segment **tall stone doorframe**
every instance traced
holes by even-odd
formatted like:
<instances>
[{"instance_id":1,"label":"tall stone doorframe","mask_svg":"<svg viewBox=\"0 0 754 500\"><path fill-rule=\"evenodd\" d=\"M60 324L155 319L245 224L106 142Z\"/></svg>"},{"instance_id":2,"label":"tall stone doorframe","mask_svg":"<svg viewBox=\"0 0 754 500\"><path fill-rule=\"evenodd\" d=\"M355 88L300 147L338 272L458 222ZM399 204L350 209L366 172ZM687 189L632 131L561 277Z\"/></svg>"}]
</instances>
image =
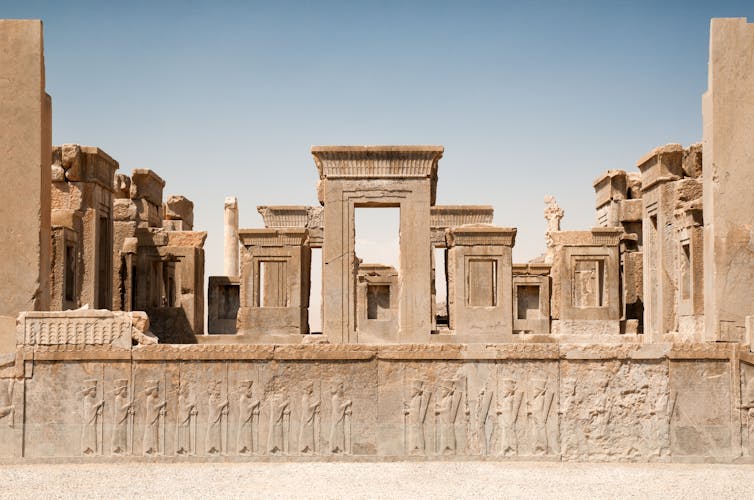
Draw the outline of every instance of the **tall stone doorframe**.
<instances>
[{"instance_id":1,"label":"tall stone doorframe","mask_svg":"<svg viewBox=\"0 0 754 500\"><path fill-rule=\"evenodd\" d=\"M315 146L311 149L319 174L318 196L324 207L323 278L323 330L331 343L358 343L356 323L355 236L354 212L357 207L398 207L400 211L400 263L399 276L401 287L398 309L399 325L397 342L416 342L429 341L432 325L430 208L435 202L438 162L444 151L443 146Z\"/></svg>"},{"instance_id":2,"label":"tall stone doorframe","mask_svg":"<svg viewBox=\"0 0 754 500\"><path fill-rule=\"evenodd\" d=\"M241 255L240 305L237 315L237 334L248 336L248 340L263 343L299 343L302 335L308 333L308 316L310 253L307 228L288 228L284 229L243 229L239 231L239 238L242 244Z\"/></svg>"}]
</instances>

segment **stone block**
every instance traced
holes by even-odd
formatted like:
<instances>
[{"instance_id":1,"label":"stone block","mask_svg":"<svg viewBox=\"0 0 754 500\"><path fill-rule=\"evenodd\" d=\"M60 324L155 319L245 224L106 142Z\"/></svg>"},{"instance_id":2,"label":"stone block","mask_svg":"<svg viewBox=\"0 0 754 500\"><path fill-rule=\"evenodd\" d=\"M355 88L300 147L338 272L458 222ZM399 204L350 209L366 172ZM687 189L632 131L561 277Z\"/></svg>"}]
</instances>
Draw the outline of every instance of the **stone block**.
<instances>
[{"instance_id":1,"label":"stone block","mask_svg":"<svg viewBox=\"0 0 754 500\"><path fill-rule=\"evenodd\" d=\"M189 231L193 229L193 214L194 206L193 202L184 196L176 195L170 195L164 205L164 215L166 220L179 220L184 222L182 230Z\"/></svg>"},{"instance_id":2,"label":"stone block","mask_svg":"<svg viewBox=\"0 0 754 500\"><path fill-rule=\"evenodd\" d=\"M162 206L162 199L165 182L162 178L153 171L149 169L138 168L132 170L130 190L130 198L134 200L145 200L151 204L157 206L158 208Z\"/></svg>"}]
</instances>

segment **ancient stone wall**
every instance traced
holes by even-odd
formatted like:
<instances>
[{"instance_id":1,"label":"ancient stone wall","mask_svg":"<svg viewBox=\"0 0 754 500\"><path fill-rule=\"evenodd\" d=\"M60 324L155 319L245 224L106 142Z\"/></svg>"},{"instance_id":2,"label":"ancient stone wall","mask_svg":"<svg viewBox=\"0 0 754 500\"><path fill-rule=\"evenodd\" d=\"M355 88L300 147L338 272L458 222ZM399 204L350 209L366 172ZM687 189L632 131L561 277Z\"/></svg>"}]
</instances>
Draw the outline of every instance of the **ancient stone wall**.
<instances>
[{"instance_id":1,"label":"ancient stone wall","mask_svg":"<svg viewBox=\"0 0 754 500\"><path fill-rule=\"evenodd\" d=\"M467 457L500 460L527 457L567 460L749 460L748 416L754 376L754 356L735 345L584 346L530 345L449 346L350 346L344 345L264 346L158 345L129 348L89 346L86 350L56 345L25 347L0 373L0 437L0 457L61 459L86 456L96 461L125 457L162 457L173 461L189 457L262 460L276 457L312 459L422 457L428 459Z\"/></svg>"}]
</instances>

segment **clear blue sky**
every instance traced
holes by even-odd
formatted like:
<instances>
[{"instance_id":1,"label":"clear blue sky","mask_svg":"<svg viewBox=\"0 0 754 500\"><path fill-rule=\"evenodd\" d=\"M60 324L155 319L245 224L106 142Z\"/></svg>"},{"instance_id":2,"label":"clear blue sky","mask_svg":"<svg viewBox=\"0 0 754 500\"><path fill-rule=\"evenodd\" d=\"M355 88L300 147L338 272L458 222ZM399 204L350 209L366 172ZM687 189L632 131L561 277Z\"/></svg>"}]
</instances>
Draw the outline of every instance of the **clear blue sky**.
<instances>
[{"instance_id":1,"label":"clear blue sky","mask_svg":"<svg viewBox=\"0 0 754 500\"><path fill-rule=\"evenodd\" d=\"M590 228L594 222L592 179L608 168L634 169L635 161L654 146L672 142L687 144L701 140L700 98L706 87L709 21L711 17L754 17L754 1L679 2L534 2L414 2L406 1L284 2L0 2L0 18L42 18L45 25L47 88L53 99L55 144L71 142L99 146L120 162L122 172L138 167L152 168L167 180L166 194L184 194L195 202L195 227L208 232L206 275L222 274L222 213L224 196L238 195L243 227L261 226L256 204L316 204L316 170L308 150L312 144L443 144L447 150L439 168L438 204L493 204L497 225L519 227L515 261L530 259L544 250L543 195L552 193L565 210L564 229Z\"/></svg>"}]
</instances>

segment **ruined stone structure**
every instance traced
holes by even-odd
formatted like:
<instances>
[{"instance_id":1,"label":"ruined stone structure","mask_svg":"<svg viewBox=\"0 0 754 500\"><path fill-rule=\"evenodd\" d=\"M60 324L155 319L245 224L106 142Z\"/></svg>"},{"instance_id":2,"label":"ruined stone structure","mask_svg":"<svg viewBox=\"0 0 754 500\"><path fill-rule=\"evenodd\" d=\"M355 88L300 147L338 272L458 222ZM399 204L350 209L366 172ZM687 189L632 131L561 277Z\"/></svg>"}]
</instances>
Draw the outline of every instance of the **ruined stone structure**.
<instances>
[{"instance_id":1,"label":"ruined stone structure","mask_svg":"<svg viewBox=\"0 0 754 500\"><path fill-rule=\"evenodd\" d=\"M506 213L503 226L494 225L491 205L435 205L442 146L313 146L319 205L259 206L265 228L239 228L238 200L225 199L224 275L208 278L208 333L203 335L203 232L193 231L193 203L182 195L163 198L164 181L152 170L135 168L130 176L116 173L118 163L96 147L50 144L50 101L44 90L41 24L35 21L0 21L0 82L0 112L16 148L0 148L0 169L9 183L0 219L8 228L0 279L0 459L43 459L240 459L469 458L503 460L534 456L552 460L754 461L754 268L751 201L754 109L754 26L741 19L712 20L709 88L704 97L704 137L700 146L663 145L639 159L635 171L609 170L594 181L596 225L584 230L560 230L564 211L551 196L545 197L546 253L530 262L514 263L515 219ZM364 207L392 207L400 209L400 258L397 266L363 261L355 250L355 210ZM322 250L323 332L310 332L308 317L313 248ZM443 251L446 280L440 280L434 250ZM444 287L448 302L437 302Z\"/></svg>"}]
</instances>

